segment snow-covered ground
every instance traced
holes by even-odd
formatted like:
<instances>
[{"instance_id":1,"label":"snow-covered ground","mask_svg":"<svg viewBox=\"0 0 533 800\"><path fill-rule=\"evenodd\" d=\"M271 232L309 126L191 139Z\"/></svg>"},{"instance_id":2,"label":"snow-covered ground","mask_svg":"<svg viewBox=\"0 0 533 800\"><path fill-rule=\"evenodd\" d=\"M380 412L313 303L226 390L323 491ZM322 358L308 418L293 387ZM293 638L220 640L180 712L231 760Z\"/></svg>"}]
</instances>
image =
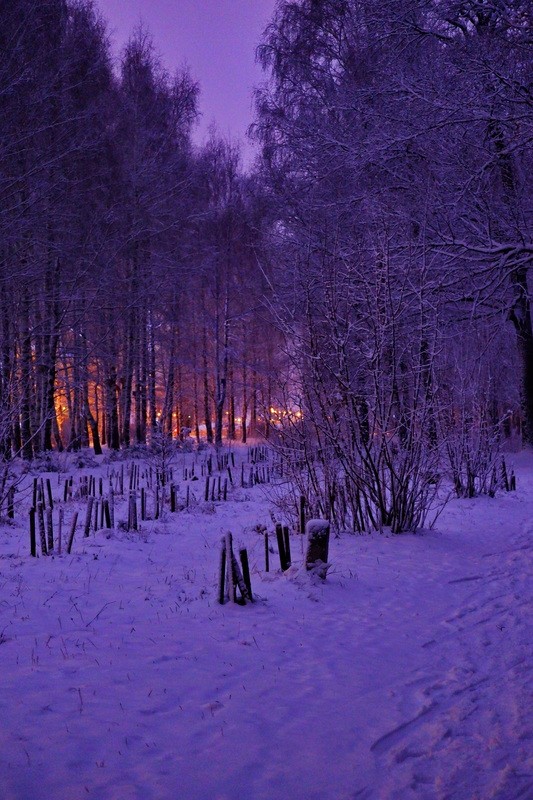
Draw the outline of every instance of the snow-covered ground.
<instances>
[{"instance_id":1,"label":"snow-covered ground","mask_svg":"<svg viewBox=\"0 0 533 800\"><path fill-rule=\"evenodd\" d=\"M271 507L262 487L234 490L228 503L203 503L203 481L192 484L199 503L162 521L143 523L142 532L102 531L82 539L83 503L66 505L66 528L74 507L81 511L72 555L30 558L27 519L28 500L21 492L15 525L0 527L0 800L256 800L524 800L533 798L533 637L532 626L533 456L517 458L518 491L489 499L450 502L433 531L415 535L343 536L330 542L331 571L325 583L314 582L300 570L303 538L291 533L294 567L282 575L276 555L271 553L271 573L265 573L261 524L272 530ZM229 529L249 553L256 603L243 606L217 603L217 578L221 535ZM62 497L62 487L52 475L55 499ZM125 519L125 503L117 505L116 520ZM105 465L90 473L107 474Z\"/></svg>"}]
</instances>

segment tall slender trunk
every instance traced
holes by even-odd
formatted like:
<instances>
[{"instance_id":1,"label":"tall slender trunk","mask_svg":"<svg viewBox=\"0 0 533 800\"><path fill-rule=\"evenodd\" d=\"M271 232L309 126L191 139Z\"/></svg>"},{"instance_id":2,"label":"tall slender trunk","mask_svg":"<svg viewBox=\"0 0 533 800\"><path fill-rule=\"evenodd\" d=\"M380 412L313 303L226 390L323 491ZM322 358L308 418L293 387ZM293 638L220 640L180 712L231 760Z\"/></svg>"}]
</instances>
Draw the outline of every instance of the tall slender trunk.
<instances>
[{"instance_id":1,"label":"tall slender trunk","mask_svg":"<svg viewBox=\"0 0 533 800\"><path fill-rule=\"evenodd\" d=\"M230 325L228 311L229 313L229 299L227 291L226 294L224 307L223 350L221 365L217 365L217 390L215 404L215 411L216 415L215 422L215 446L222 446L223 417L224 408L227 392L227 383L229 364L229 333Z\"/></svg>"},{"instance_id":2,"label":"tall slender trunk","mask_svg":"<svg viewBox=\"0 0 533 800\"><path fill-rule=\"evenodd\" d=\"M45 308L46 319L42 322L47 327L48 334L43 342L43 367L45 371L44 378L44 392L42 412L43 424L41 441L43 450L48 451L53 447L52 438L56 417L55 400L57 365L57 358L61 317L61 308L59 298L59 290L61 277L59 259L55 259L55 264L48 269L45 281L45 291L46 295Z\"/></svg>"},{"instance_id":3,"label":"tall slender trunk","mask_svg":"<svg viewBox=\"0 0 533 800\"><path fill-rule=\"evenodd\" d=\"M248 403L248 379L247 374L246 353L245 356L242 372L242 380L243 384L242 389L242 414L241 437L242 443L246 445L247 439L247 425Z\"/></svg>"},{"instance_id":4,"label":"tall slender trunk","mask_svg":"<svg viewBox=\"0 0 533 800\"><path fill-rule=\"evenodd\" d=\"M148 390L149 412L149 422L152 433L157 426L157 408L156 385L157 381L156 368L156 358L155 333L152 312L148 310L147 325L148 323L147 340L147 356L146 363L148 374ZM147 411L145 405L144 412L145 426L146 428Z\"/></svg>"},{"instance_id":5,"label":"tall slender trunk","mask_svg":"<svg viewBox=\"0 0 533 800\"><path fill-rule=\"evenodd\" d=\"M13 357L11 335L11 319L7 301L6 282L2 281L0 287L2 342L0 381L0 411L2 415L0 422L0 455L6 459L10 458L14 436L12 423L13 411L12 374L12 361ZM0 267L3 271L7 267L3 261Z\"/></svg>"},{"instance_id":6,"label":"tall slender trunk","mask_svg":"<svg viewBox=\"0 0 533 800\"><path fill-rule=\"evenodd\" d=\"M234 374L233 367L229 371L229 387L228 418L228 425L227 438L231 441L235 440L236 436L236 418L235 397Z\"/></svg>"},{"instance_id":7,"label":"tall slender trunk","mask_svg":"<svg viewBox=\"0 0 533 800\"><path fill-rule=\"evenodd\" d=\"M32 361L30 319L30 299L25 289L21 304L21 346L20 355L21 367L20 371L21 387L21 398L20 425L22 444L22 456L29 461L33 458L34 451L32 437L31 419L32 397Z\"/></svg>"},{"instance_id":8,"label":"tall slender trunk","mask_svg":"<svg viewBox=\"0 0 533 800\"><path fill-rule=\"evenodd\" d=\"M205 318L203 324L202 347L202 359L203 369L204 411L206 431L206 436L208 443L213 443L213 432L211 418L209 391L208 359L207 356L207 336Z\"/></svg>"},{"instance_id":9,"label":"tall slender trunk","mask_svg":"<svg viewBox=\"0 0 533 800\"><path fill-rule=\"evenodd\" d=\"M164 403L162 415L162 419L164 430L169 436L173 436L173 417L174 397L175 375L175 337L176 335L175 328L173 325L171 333L170 345Z\"/></svg>"},{"instance_id":10,"label":"tall slender trunk","mask_svg":"<svg viewBox=\"0 0 533 800\"><path fill-rule=\"evenodd\" d=\"M131 423L132 397L134 366L136 331L136 322L134 310L132 309L129 315L127 326L122 382L121 389L122 431L122 442L125 447L129 447L131 442Z\"/></svg>"},{"instance_id":11,"label":"tall slender trunk","mask_svg":"<svg viewBox=\"0 0 533 800\"><path fill-rule=\"evenodd\" d=\"M533 446L533 330L527 266L510 271L511 282L515 291L515 297L510 316L517 335L518 350L521 358L521 406L523 421L522 430L523 442ZM494 148L503 186L503 199L514 218L520 205L517 189L517 180L513 155L509 152L501 124L495 120L490 120L488 130Z\"/></svg>"}]
</instances>

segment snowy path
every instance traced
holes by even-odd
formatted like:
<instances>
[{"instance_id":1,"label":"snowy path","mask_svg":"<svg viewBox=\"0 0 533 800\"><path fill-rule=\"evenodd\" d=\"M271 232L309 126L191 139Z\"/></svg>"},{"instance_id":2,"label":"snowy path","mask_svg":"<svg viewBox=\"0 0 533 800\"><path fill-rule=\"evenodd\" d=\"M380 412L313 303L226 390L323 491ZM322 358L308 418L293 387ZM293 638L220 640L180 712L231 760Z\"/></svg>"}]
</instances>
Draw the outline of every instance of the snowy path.
<instances>
[{"instance_id":1,"label":"snowy path","mask_svg":"<svg viewBox=\"0 0 533 800\"><path fill-rule=\"evenodd\" d=\"M533 664L531 619L533 504L527 480L516 496L449 505L435 533L405 537L343 537L332 542L333 572L324 585L314 586L300 575L262 572L262 539L251 528L270 519L259 489L242 502L219 504L216 514L176 514L166 528L147 530L146 542L118 535L108 540L100 533L71 557L31 560L16 554L25 548L25 531L0 531L0 671L0 736L1 800L70 800L85 797L101 800L401 800L514 800L533 797L533 725L531 711ZM243 608L214 602L220 532L230 527L249 548L258 603Z\"/></svg>"}]
</instances>

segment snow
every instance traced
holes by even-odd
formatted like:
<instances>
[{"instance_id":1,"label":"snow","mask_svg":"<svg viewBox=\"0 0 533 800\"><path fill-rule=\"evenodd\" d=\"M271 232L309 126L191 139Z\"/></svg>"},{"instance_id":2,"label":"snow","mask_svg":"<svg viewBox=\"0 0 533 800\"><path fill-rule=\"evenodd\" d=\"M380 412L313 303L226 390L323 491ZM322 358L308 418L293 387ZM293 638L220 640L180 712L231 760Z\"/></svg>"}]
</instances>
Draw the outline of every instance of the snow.
<instances>
[{"instance_id":1,"label":"snow","mask_svg":"<svg viewBox=\"0 0 533 800\"><path fill-rule=\"evenodd\" d=\"M271 553L271 572L265 573L263 527L273 528L267 488L235 489L228 502L204 503L202 481L193 485L199 503L162 520L145 522L140 532L100 531L83 540L79 522L72 554L30 559L27 523L28 497L21 492L15 525L0 527L0 730L1 800L70 800L85 797L100 800L394 800L514 800L533 797L531 556L533 525L533 456L516 457L517 493L451 502L439 518L437 529L415 535L331 536L328 579L321 581L301 570L305 538L291 532L292 567L282 574L277 556ZM241 545L249 550L254 604L217 604L221 537L231 529L236 553ZM65 504L65 532L73 510L84 511L81 501ZM116 520L126 519L126 500L116 499ZM53 475L55 499L63 495ZM106 475L104 465L90 474Z\"/></svg>"}]
</instances>

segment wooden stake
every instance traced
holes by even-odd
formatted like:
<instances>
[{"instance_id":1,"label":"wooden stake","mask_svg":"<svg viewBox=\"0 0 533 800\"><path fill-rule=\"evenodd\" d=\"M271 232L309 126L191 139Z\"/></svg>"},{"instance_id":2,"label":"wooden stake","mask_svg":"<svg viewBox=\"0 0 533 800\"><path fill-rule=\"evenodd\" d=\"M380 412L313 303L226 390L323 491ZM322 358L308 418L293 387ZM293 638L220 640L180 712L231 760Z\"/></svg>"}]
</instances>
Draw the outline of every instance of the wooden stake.
<instances>
[{"instance_id":1,"label":"wooden stake","mask_svg":"<svg viewBox=\"0 0 533 800\"><path fill-rule=\"evenodd\" d=\"M61 555L62 549L62 531L64 516L64 511L62 507L60 507L59 510L58 533L58 554Z\"/></svg>"},{"instance_id":2,"label":"wooden stake","mask_svg":"<svg viewBox=\"0 0 533 800\"><path fill-rule=\"evenodd\" d=\"M89 537L92 515L92 511L94 502L94 497L90 496L87 502L87 507L85 524L84 531L84 538Z\"/></svg>"},{"instance_id":3,"label":"wooden stake","mask_svg":"<svg viewBox=\"0 0 533 800\"><path fill-rule=\"evenodd\" d=\"M103 504L105 523L106 528L109 529L112 527L110 509L109 500L104 498L103 503Z\"/></svg>"},{"instance_id":4,"label":"wooden stake","mask_svg":"<svg viewBox=\"0 0 533 800\"><path fill-rule=\"evenodd\" d=\"M48 555L45 532L44 513L43 503L39 502L37 509L38 522L39 528L39 532L41 547L41 551L43 556Z\"/></svg>"},{"instance_id":5,"label":"wooden stake","mask_svg":"<svg viewBox=\"0 0 533 800\"><path fill-rule=\"evenodd\" d=\"M220 561L219 576L219 603L223 605L226 599L225 588L226 557L226 543L224 538L222 538L221 547Z\"/></svg>"},{"instance_id":6,"label":"wooden stake","mask_svg":"<svg viewBox=\"0 0 533 800\"><path fill-rule=\"evenodd\" d=\"M235 589L235 584L237 585L240 591L243 603L245 604L246 600L250 598L247 587L242 574L240 566L234 554L232 552L232 568L234 584L234 591ZM235 597L235 602L237 602L236 595Z\"/></svg>"},{"instance_id":7,"label":"wooden stake","mask_svg":"<svg viewBox=\"0 0 533 800\"><path fill-rule=\"evenodd\" d=\"M300 530L298 531L302 534L304 534L306 529L306 519L305 510L306 504L305 497L301 495L300 499L299 510L299 526Z\"/></svg>"},{"instance_id":8,"label":"wooden stake","mask_svg":"<svg viewBox=\"0 0 533 800\"><path fill-rule=\"evenodd\" d=\"M247 550L243 547L239 552L242 568L242 572L244 581L248 594L250 601L253 602L249 564Z\"/></svg>"},{"instance_id":9,"label":"wooden stake","mask_svg":"<svg viewBox=\"0 0 533 800\"><path fill-rule=\"evenodd\" d=\"M290 545L289 530L288 526L284 526L283 529L284 546L287 568L290 567L292 562L291 555Z\"/></svg>"},{"instance_id":10,"label":"wooden stake","mask_svg":"<svg viewBox=\"0 0 533 800\"><path fill-rule=\"evenodd\" d=\"M73 542L77 523L78 516L78 512L75 512L73 516L71 524L71 528L69 538L67 549L67 553L70 554L71 552Z\"/></svg>"},{"instance_id":11,"label":"wooden stake","mask_svg":"<svg viewBox=\"0 0 533 800\"><path fill-rule=\"evenodd\" d=\"M54 545L53 530L53 526L52 509L48 508L46 511L46 517L47 539L48 552L53 551Z\"/></svg>"},{"instance_id":12,"label":"wooden stake","mask_svg":"<svg viewBox=\"0 0 533 800\"><path fill-rule=\"evenodd\" d=\"M35 508L31 508L29 512L30 534L30 553L32 557L37 557L36 544L36 536L35 515L36 513Z\"/></svg>"},{"instance_id":13,"label":"wooden stake","mask_svg":"<svg viewBox=\"0 0 533 800\"><path fill-rule=\"evenodd\" d=\"M145 487L141 488L141 520L144 521L146 520L146 492Z\"/></svg>"},{"instance_id":14,"label":"wooden stake","mask_svg":"<svg viewBox=\"0 0 533 800\"><path fill-rule=\"evenodd\" d=\"M269 552L269 541L268 532L264 532L264 540L265 562L265 572L269 572L270 565Z\"/></svg>"},{"instance_id":15,"label":"wooden stake","mask_svg":"<svg viewBox=\"0 0 533 800\"><path fill-rule=\"evenodd\" d=\"M8 491L7 498L7 515L9 519L14 519L14 507L15 487L12 485Z\"/></svg>"},{"instance_id":16,"label":"wooden stake","mask_svg":"<svg viewBox=\"0 0 533 800\"><path fill-rule=\"evenodd\" d=\"M234 603L236 602L236 592L234 580L233 565L232 535L229 531L225 537L226 566L227 588L229 600Z\"/></svg>"},{"instance_id":17,"label":"wooden stake","mask_svg":"<svg viewBox=\"0 0 533 800\"><path fill-rule=\"evenodd\" d=\"M51 486L51 482L49 478L47 478L47 490L48 494L49 508L53 510L54 506L54 505Z\"/></svg>"},{"instance_id":18,"label":"wooden stake","mask_svg":"<svg viewBox=\"0 0 533 800\"><path fill-rule=\"evenodd\" d=\"M285 545L283 533L283 528L281 524L277 522L276 527L276 533L280 563L281 570L284 571L288 568L287 559L285 551Z\"/></svg>"}]
</instances>

